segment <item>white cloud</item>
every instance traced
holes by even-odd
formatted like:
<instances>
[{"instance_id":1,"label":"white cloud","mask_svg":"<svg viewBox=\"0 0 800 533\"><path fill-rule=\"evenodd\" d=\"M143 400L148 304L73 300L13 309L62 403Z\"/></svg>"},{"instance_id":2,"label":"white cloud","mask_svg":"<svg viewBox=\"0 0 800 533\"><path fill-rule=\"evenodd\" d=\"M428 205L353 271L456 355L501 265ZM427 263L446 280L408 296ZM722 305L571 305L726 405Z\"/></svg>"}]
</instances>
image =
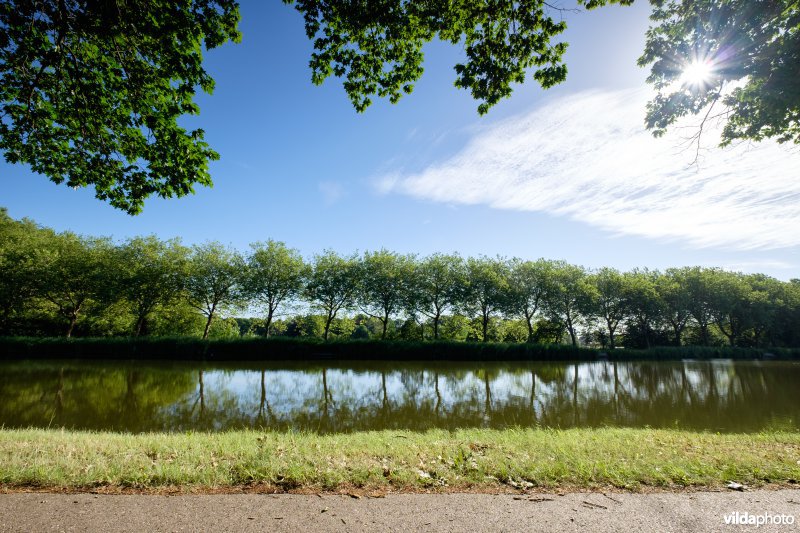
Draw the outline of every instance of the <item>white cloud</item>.
<instances>
[{"instance_id":1,"label":"white cloud","mask_svg":"<svg viewBox=\"0 0 800 533\"><path fill-rule=\"evenodd\" d=\"M707 263L700 266L705 266L712 267L717 266L729 271L762 273L768 270L796 270L797 265L784 261L767 259L759 261L748 261L732 262L720 264L713 264Z\"/></svg>"},{"instance_id":2,"label":"white cloud","mask_svg":"<svg viewBox=\"0 0 800 533\"><path fill-rule=\"evenodd\" d=\"M435 201L460 204L483 204L499 209L530 210L565 216L615 233L681 241L696 247L719 247L738 250L792 247L800 244L800 153L790 146L772 143L744 144L726 149L715 148L718 131L705 132L699 164L693 166L694 148L687 149L683 136L695 131L675 128L665 138L655 139L642 126L647 93L642 90L615 91L594 91L560 98L527 114L493 125L475 134L458 154L416 173L388 172L377 178L376 187L383 193L400 193Z\"/></svg>"},{"instance_id":3,"label":"white cloud","mask_svg":"<svg viewBox=\"0 0 800 533\"><path fill-rule=\"evenodd\" d=\"M341 183L330 181L318 182L318 191L322 194L324 203L329 206L334 204L344 196L345 192L344 188Z\"/></svg>"}]
</instances>

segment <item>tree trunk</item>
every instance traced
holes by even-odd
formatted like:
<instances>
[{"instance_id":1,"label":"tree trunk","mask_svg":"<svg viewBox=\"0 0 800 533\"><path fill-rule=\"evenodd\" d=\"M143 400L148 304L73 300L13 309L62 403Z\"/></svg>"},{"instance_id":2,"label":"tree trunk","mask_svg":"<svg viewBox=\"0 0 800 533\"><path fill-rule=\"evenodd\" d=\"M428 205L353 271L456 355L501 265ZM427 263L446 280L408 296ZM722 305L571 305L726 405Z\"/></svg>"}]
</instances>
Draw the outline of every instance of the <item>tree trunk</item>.
<instances>
[{"instance_id":1,"label":"tree trunk","mask_svg":"<svg viewBox=\"0 0 800 533\"><path fill-rule=\"evenodd\" d=\"M488 340L488 334L487 336L488 328L488 313L484 313L482 317L482 330L483 342L487 342Z\"/></svg>"},{"instance_id":2,"label":"tree trunk","mask_svg":"<svg viewBox=\"0 0 800 533\"><path fill-rule=\"evenodd\" d=\"M740 337L742 332L741 323L737 320L730 316L731 333L730 340L730 344L732 347L738 345L738 341Z\"/></svg>"},{"instance_id":3,"label":"tree trunk","mask_svg":"<svg viewBox=\"0 0 800 533\"><path fill-rule=\"evenodd\" d=\"M386 384L386 375L385 371L382 371L381 374L382 385L383 401L383 408L386 409L389 407L387 387Z\"/></svg>"},{"instance_id":4,"label":"tree trunk","mask_svg":"<svg viewBox=\"0 0 800 533\"><path fill-rule=\"evenodd\" d=\"M325 411L327 414L329 407L329 393L327 383L327 368L323 368L322 374L323 380L323 391Z\"/></svg>"},{"instance_id":5,"label":"tree trunk","mask_svg":"<svg viewBox=\"0 0 800 533\"><path fill-rule=\"evenodd\" d=\"M488 371L484 370L485 396L485 420L484 425L487 425L491 418L491 412L492 398L489 379Z\"/></svg>"},{"instance_id":6,"label":"tree trunk","mask_svg":"<svg viewBox=\"0 0 800 533\"><path fill-rule=\"evenodd\" d=\"M676 346L681 346L681 337L682 329L678 323L677 326L674 322L673 324L673 328L675 337L675 340Z\"/></svg>"},{"instance_id":7,"label":"tree trunk","mask_svg":"<svg viewBox=\"0 0 800 533\"><path fill-rule=\"evenodd\" d=\"M270 332L271 324L273 319L274 309L271 304L270 306L269 304L268 315L267 313L266 324L266 337L270 337Z\"/></svg>"},{"instance_id":8,"label":"tree trunk","mask_svg":"<svg viewBox=\"0 0 800 533\"><path fill-rule=\"evenodd\" d=\"M386 337L387 328L388 322L388 314L381 319L382 327L382 333L381 338L383 341Z\"/></svg>"},{"instance_id":9,"label":"tree trunk","mask_svg":"<svg viewBox=\"0 0 800 533\"><path fill-rule=\"evenodd\" d=\"M710 363L706 363L706 367L708 372L708 403L710 403L712 407L716 407L718 403L718 393L716 383L717 382L715 368Z\"/></svg>"},{"instance_id":10,"label":"tree trunk","mask_svg":"<svg viewBox=\"0 0 800 533\"><path fill-rule=\"evenodd\" d=\"M708 325L707 323L705 324L700 324L701 336L701 341L703 346L708 346L709 342L708 329Z\"/></svg>"},{"instance_id":11,"label":"tree trunk","mask_svg":"<svg viewBox=\"0 0 800 533\"><path fill-rule=\"evenodd\" d=\"M761 328L753 328L754 340L754 344L756 348L760 348L761 344L761 337L763 333L764 330Z\"/></svg>"},{"instance_id":12,"label":"tree trunk","mask_svg":"<svg viewBox=\"0 0 800 533\"><path fill-rule=\"evenodd\" d=\"M66 337L69 338L71 337L72 333L77 321L78 317L78 312L77 310L72 313L70 320L70 323L66 332Z\"/></svg>"},{"instance_id":13,"label":"tree trunk","mask_svg":"<svg viewBox=\"0 0 800 533\"><path fill-rule=\"evenodd\" d=\"M265 375L265 371L263 369L261 372L261 392L259 413L258 417L263 419L264 414L266 399Z\"/></svg>"},{"instance_id":14,"label":"tree trunk","mask_svg":"<svg viewBox=\"0 0 800 533\"><path fill-rule=\"evenodd\" d=\"M534 330L533 326L532 321L533 314L528 315L526 312L526 321L528 332L528 338L527 342L529 343L533 343L534 334Z\"/></svg>"},{"instance_id":15,"label":"tree trunk","mask_svg":"<svg viewBox=\"0 0 800 533\"><path fill-rule=\"evenodd\" d=\"M208 316L205 326L202 339L203 338L204 340L208 338L210 328L213 318L213 310Z\"/></svg>"},{"instance_id":16,"label":"tree trunk","mask_svg":"<svg viewBox=\"0 0 800 533\"><path fill-rule=\"evenodd\" d=\"M332 315L329 311L326 321L324 331L324 341L328 341L330 326L335 315L335 313L333 314Z\"/></svg>"},{"instance_id":17,"label":"tree trunk","mask_svg":"<svg viewBox=\"0 0 800 533\"><path fill-rule=\"evenodd\" d=\"M434 333L434 339L437 340L439 339L439 328L440 314L437 310L436 316L435 314L433 321Z\"/></svg>"},{"instance_id":18,"label":"tree trunk","mask_svg":"<svg viewBox=\"0 0 800 533\"><path fill-rule=\"evenodd\" d=\"M612 327L611 323L608 319L607 321L607 325L609 332L609 341L610 349L615 349L615 338L614 334L616 327Z\"/></svg>"},{"instance_id":19,"label":"tree trunk","mask_svg":"<svg viewBox=\"0 0 800 533\"><path fill-rule=\"evenodd\" d=\"M144 327L145 319L145 315L142 315L138 317L134 334L135 337L139 337Z\"/></svg>"},{"instance_id":20,"label":"tree trunk","mask_svg":"<svg viewBox=\"0 0 800 533\"><path fill-rule=\"evenodd\" d=\"M435 394L437 398L435 409L436 414L438 415L441 404L442 398L439 388L439 375L437 371L434 375L435 390Z\"/></svg>"},{"instance_id":21,"label":"tree trunk","mask_svg":"<svg viewBox=\"0 0 800 533\"><path fill-rule=\"evenodd\" d=\"M204 378L202 369L198 373L199 396L200 406L200 419L204 418L205 410L204 384Z\"/></svg>"},{"instance_id":22,"label":"tree trunk","mask_svg":"<svg viewBox=\"0 0 800 533\"><path fill-rule=\"evenodd\" d=\"M574 365L573 392L574 422L573 423L576 428L578 425L578 407L577 403L578 389L578 366L576 362Z\"/></svg>"},{"instance_id":23,"label":"tree trunk","mask_svg":"<svg viewBox=\"0 0 800 533\"><path fill-rule=\"evenodd\" d=\"M730 320L730 332L726 331L726 330L723 326L721 321L716 321L718 327L721 332L728 338L729 344L731 347L735 346L736 336L736 332L733 320Z\"/></svg>"},{"instance_id":24,"label":"tree trunk","mask_svg":"<svg viewBox=\"0 0 800 533\"><path fill-rule=\"evenodd\" d=\"M614 401L615 415L618 417L619 415L619 380L617 362L618 361L614 361L613 366L614 372L613 370L614 376ZM619 422L618 418L617 421Z\"/></svg>"},{"instance_id":25,"label":"tree trunk","mask_svg":"<svg viewBox=\"0 0 800 533\"><path fill-rule=\"evenodd\" d=\"M577 347L577 340L575 331L573 326L572 321L569 317L566 322L567 329L570 335L571 341L573 347Z\"/></svg>"},{"instance_id":26,"label":"tree trunk","mask_svg":"<svg viewBox=\"0 0 800 533\"><path fill-rule=\"evenodd\" d=\"M531 377L532 381L531 385L530 406L531 412L533 412L535 402L536 382L536 377L535 370L531 369Z\"/></svg>"}]
</instances>

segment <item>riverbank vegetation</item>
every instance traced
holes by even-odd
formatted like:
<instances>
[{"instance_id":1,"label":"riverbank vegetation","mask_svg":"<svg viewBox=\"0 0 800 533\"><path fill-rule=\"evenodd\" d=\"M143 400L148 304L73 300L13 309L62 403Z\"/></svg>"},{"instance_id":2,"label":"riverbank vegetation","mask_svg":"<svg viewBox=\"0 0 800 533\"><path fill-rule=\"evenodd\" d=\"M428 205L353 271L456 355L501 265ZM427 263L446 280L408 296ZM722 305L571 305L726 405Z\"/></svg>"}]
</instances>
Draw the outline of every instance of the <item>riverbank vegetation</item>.
<instances>
[{"instance_id":1,"label":"riverbank vegetation","mask_svg":"<svg viewBox=\"0 0 800 533\"><path fill-rule=\"evenodd\" d=\"M344 256L328 249L306 261L298 251L274 241L253 244L246 255L216 242L186 248L178 240L163 241L153 236L132 238L118 244L109 239L54 232L29 220L15 221L0 209L0 335L38 337L134 337L193 336L198 338L279 337L305 339L305 346L324 340L476 341L514 344L523 343L584 345L603 349L663 346L726 346L757 349L800 346L800 280L785 282L760 274L745 274L700 267L671 268L661 272L644 269L622 272L609 268L590 270L561 261L513 259L435 254L423 258L384 250ZM503 346L487 351L508 351Z\"/></svg>"},{"instance_id":2,"label":"riverbank vegetation","mask_svg":"<svg viewBox=\"0 0 800 533\"><path fill-rule=\"evenodd\" d=\"M0 430L0 489L39 488L78 490L105 488L153 490L176 488L183 490L223 489L302 490L490 490L567 487L588 489L613 487L623 489L715 487L734 481L748 485L795 484L800 477L800 433L722 434L668 430L610 429L555 430L538 429L431 431L426 432L384 431L326 435L307 433L240 431L217 433L161 434L131 434L76 432L57 430Z\"/></svg>"},{"instance_id":3,"label":"riverbank vegetation","mask_svg":"<svg viewBox=\"0 0 800 533\"><path fill-rule=\"evenodd\" d=\"M621 361L672 360L692 359L697 360L722 359L749 360L755 359L788 360L800 360L800 349L714 346L655 347L648 349L621 349L610 351L560 344L458 342L454 341L357 340L352 339L325 341L313 338L259 337L234 337L202 340L196 337L138 337L74 338L0 337L0 358L7 360L64 358L106 360L130 360L286 361L319 360L414 361L589 361L604 359Z\"/></svg>"}]
</instances>

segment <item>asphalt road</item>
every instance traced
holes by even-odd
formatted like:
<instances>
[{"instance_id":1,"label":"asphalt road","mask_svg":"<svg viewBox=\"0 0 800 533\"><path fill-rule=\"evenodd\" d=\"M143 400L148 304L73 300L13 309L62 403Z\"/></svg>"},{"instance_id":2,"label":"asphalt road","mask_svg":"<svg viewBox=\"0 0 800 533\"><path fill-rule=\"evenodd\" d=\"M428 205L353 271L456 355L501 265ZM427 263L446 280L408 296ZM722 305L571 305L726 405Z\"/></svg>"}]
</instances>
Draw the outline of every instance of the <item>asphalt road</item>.
<instances>
[{"instance_id":1,"label":"asphalt road","mask_svg":"<svg viewBox=\"0 0 800 533\"><path fill-rule=\"evenodd\" d=\"M642 532L667 532L800 531L800 490L757 490L745 492L698 492L638 494L595 493L495 495L477 494L397 494L379 498L356 498L345 495L274 495L250 494L162 496L30 493L0 494L0 532L90 531L94 532L251 531L301 532L310 531L396 531L405 533L418 531L489 532L509 531ZM781 521L788 522L790 515L795 524L726 525L725 516L737 512L740 520L748 521L748 516L784 515Z\"/></svg>"}]
</instances>

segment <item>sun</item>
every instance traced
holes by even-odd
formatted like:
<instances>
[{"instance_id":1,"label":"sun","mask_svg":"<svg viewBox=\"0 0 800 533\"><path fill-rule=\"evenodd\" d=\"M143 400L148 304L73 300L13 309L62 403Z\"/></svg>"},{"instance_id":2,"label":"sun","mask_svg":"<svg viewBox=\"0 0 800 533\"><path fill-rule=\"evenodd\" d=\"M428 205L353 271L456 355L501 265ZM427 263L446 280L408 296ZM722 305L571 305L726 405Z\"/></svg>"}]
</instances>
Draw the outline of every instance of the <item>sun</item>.
<instances>
[{"instance_id":1,"label":"sun","mask_svg":"<svg viewBox=\"0 0 800 533\"><path fill-rule=\"evenodd\" d=\"M684 84L699 87L705 85L711 80L713 73L713 68L710 62L705 60L695 60L687 65L684 69L681 76L681 82Z\"/></svg>"}]
</instances>

